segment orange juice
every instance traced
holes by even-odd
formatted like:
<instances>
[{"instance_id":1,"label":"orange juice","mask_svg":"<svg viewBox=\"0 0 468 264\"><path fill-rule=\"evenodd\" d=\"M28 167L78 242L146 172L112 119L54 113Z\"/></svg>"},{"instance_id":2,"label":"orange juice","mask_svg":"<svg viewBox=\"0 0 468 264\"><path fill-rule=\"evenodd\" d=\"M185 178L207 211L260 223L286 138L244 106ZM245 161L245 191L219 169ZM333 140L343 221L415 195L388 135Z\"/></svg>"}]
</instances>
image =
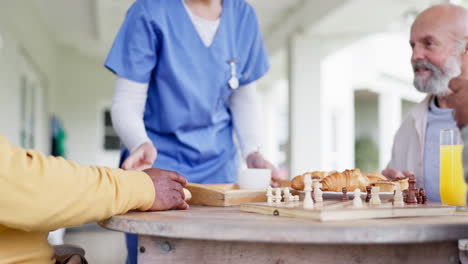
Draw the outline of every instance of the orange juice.
<instances>
[{"instance_id":1,"label":"orange juice","mask_svg":"<svg viewBox=\"0 0 468 264\"><path fill-rule=\"evenodd\" d=\"M440 195L442 203L446 205L457 206L465 206L466 202L466 184L464 179L462 161L462 157L463 145L440 145Z\"/></svg>"}]
</instances>

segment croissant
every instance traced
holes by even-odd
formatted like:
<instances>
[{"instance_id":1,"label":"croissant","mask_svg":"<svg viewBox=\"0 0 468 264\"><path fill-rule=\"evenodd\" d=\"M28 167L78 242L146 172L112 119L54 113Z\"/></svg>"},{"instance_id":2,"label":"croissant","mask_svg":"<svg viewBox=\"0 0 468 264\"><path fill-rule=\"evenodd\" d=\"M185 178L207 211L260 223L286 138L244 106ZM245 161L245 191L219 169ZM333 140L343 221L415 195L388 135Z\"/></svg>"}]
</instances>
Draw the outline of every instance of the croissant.
<instances>
[{"instance_id":1,"label":"croissant","mask_svg":"<svg viewBox=\"0 0 468 264\"><path fill-rule=\"evenodd\" d=\"M330 191L341 192L343 187L345 187L349 190L352 191L358 188L362 191L365 191L367 185L369 185L369 179L362 174L358 168L353 170L346 170L341 173L337 172L325 178L321 181L322 185L322 190L326 191Z\"/></svg>"},{"instance_id":2,"label":"croissant","mask_svg":"<svg viewBox=\"0 0 468 264\"><path fill-rule=\"evenodd\" d=\"M388 181L388 180L385 176L378 172L374 172L372 173L364 173L364 177L365 175L369 180L369 182L374 183L372 182L383 181Z\"/></svg>"},{"instance_id":3,"label":"croissant","mask_svg":"<svg viewBox=\"0 0 468 264\"><path fill-rule=\"evenodd\" d=\"M312 172L307 172L301 175L296 176L291 182L291 187L297 190L303 190L304 188L304 176L308 174L312 175L311 176L311 178L318 178L322 180L323 179L332 174L336 172L336 171L327 172L323 171L316 171Z\"/></svg>"}]
</instances>

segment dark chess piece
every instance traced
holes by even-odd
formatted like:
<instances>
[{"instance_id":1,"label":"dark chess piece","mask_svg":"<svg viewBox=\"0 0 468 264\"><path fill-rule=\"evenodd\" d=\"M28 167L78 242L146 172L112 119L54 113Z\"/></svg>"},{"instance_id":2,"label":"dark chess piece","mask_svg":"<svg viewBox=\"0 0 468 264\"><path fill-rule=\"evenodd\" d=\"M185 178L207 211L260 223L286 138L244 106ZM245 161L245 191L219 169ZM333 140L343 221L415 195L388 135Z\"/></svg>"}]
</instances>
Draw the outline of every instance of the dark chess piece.
<instances>
[{"instance_id":1,"label":"dark chess piece","mask_svg":"<svg viewBox=\"0 0 468 264\"><path fill-rule=\"evenodd\" d=\"M347 194L347 188L345 187L342 188L342 194L343 192L341 200L343 201L347 201L349 200Z\"/></svg>"},{"instance_id":2,"label":"dark chess piece","mask_svg":"<svg viewBox=\"0 0 468 264\"><path fill-rule=\"evenodd\" d=\"M369 202L371 198L371 194L372 186L366 186L366 190L367 194L365 201L365 202Z\"/></svg>"},{"instance_id":3,"label":"dark chess piece","mask_svg":"<svg viewBox=\"0 0 468 264\"><path fill-rule=\"evenodd\" d=\"M420 195L422 200L422 204L426 204L427 203L427 199L428 199L426 195L425 194L425 190L422 188L419 189L419 193Z\"/></svg>"},{"instance_id":4,"label":"dark chess piece","mask_svg":"<svg viewBox=\"0 0 468 264\"><path fill-rule=\"evenodd\" d=\"M416 182L414 174L410 174L409 177L408 184L409 182L408 194L407 198L405 202L408 204L417 204L418 202L417 197L419 193L418 189L415 188L416 184Z\"/></svg>"}]
</instances>

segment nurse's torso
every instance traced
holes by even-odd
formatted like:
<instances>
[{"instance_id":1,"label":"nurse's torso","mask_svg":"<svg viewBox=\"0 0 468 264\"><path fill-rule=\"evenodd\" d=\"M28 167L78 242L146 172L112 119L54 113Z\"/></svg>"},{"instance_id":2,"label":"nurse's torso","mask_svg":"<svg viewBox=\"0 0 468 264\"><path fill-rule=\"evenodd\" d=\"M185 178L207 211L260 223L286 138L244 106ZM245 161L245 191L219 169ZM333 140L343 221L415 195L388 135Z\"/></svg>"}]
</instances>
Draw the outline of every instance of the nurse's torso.
<instances>
[{"instance_id":1,"label":"nurse's torso","mask_svg":"<svg viewBox=\"0 0 468 264\"><path fill-rule=\"evenodd\" d=\"M158 157L154 167L177 171L186 177L190 182L205 183L230 183L236 181L237 161L236 147L233 142L233 128L228 103L232 90L228 84L231 74L230 60L237 59L237 73L242 72L249 50L242 47L242 38L239 28L242 24L239 17L242 13L240 1L225 0L218 30L211 45L206 47L199 36L181 0L159 0L152 3L156 17L161 18L156 21L158 30L157 35L159 40L157 65L152 74L144 118L145 125L149 136L158 150Z\"/></svg>"}]
</instances>

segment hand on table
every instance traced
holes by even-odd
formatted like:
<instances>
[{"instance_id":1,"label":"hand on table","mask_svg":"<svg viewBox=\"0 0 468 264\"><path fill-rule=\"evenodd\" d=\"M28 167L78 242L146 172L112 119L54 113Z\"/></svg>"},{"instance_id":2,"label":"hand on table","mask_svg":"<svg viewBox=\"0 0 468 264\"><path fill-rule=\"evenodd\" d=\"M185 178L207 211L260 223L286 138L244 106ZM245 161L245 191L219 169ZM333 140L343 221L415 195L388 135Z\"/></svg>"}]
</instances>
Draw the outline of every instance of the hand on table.
<instances>
[{"instance_id":1,"label":"hand on table","mask_svg":"<svg viewBox=\"0 0 468 264\"><path fill-rule=\"evenodd\" d=\"M149 211L160 211L174 209L188 209L189 205L186 203L183 188L187 183L186 179L180 175L176 172L153 168L144 170L151 178L153 182L155 189L156 196L153 204Z\"/></svg>"},{"instance_id":2,"label":"hand on table","mask_svg":"<svg viewBox=\"0 0 468 264\"><path fill-rule=\"evenodd\" d=\"M464 127L468 124L468 78L458 77L451 80L449 84L449 88L454 92L447 96L447 102L450 108L454 108L454 118L458 125L460 129Z\"/></svg>"},{"instance_id":3,"label":"hand on table","mask_svg":"<svg viewBox=\"0 0 468 264\"><path fill-rule=\"evenodd\" d=\"M139 171L151 168L155 161L157 156L157 151L151 142L146 142L141 145L133 152L127 158L122 165L122 169L127 170L137 170Z\"/></svg>"},{"instance_id":4,"label":"hand on table","mask_svg":"<svg viewBox=\"0 0 468 264\"><path fill-rule=\"evenodd\" d=\"M263 156L258 152L254 152L250 154L249 154L246 159L247 167L250 168L257 168L270 169L272 174L271 176L272 182L271 186L275 187L279 187L280 185L280 181L286 179L280 177L278 171L275 166L272 165L269 161L265 160Z\"/></svg>"},{"instance_id":5,"label":"hand on table","mask_svg":"<svg viewBox=\"0 0 468 264\"><path fill-rule=\"evenodd\" d=\"M384 175L387 179L392 180L398 180L411 177L409 176L414 174L408 171L401 172L403 171L388 168L382 171L382 175Z\"/></svg>"}]
</instances>

